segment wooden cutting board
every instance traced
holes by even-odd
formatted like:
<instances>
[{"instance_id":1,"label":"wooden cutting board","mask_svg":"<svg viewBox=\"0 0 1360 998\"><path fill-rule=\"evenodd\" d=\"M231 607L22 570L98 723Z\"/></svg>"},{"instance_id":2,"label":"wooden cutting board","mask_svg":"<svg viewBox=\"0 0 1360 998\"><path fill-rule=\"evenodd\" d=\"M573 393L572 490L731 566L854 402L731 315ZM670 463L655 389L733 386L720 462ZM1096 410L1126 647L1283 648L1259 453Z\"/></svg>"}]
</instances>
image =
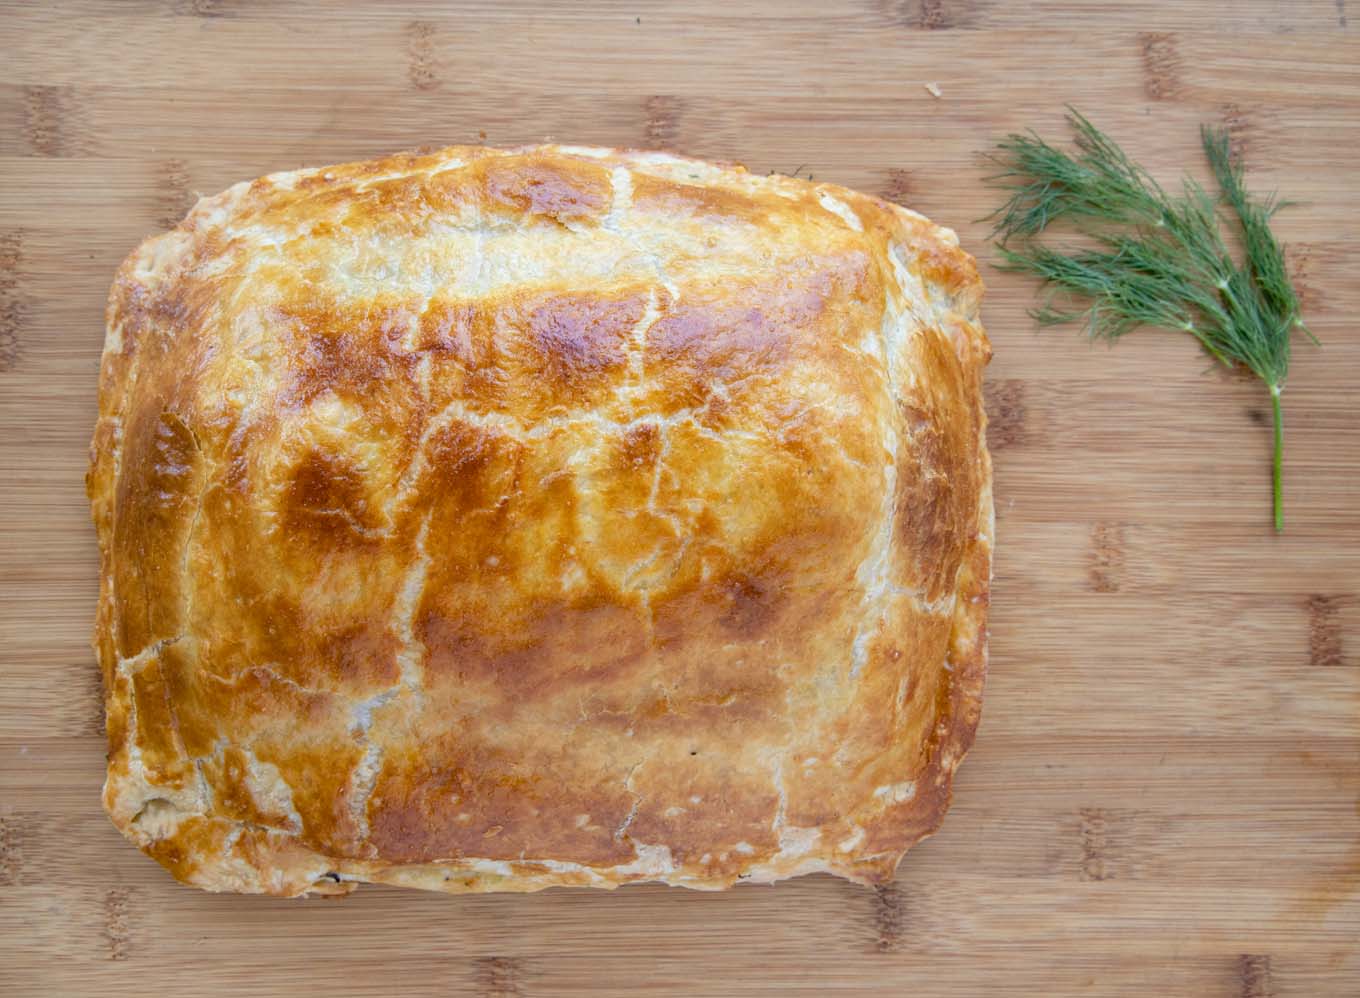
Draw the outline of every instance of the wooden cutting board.
<instances>
[{"instance_id":1,"label":"wooden cutting board","mask_svg":"<svg viewBox=\"0 0 1360 998\"><path fill-rule=\"evenodd\" d=\"M4 4L0 19L0 995L130 995L630 995L1360 995L1360 188L1360 11L1340 0L1092 4L979 0L543 5L492 2L272 6L260 0L142 0L120 4ZM107 285L118 262L144 235L175 223L198 195L259 174L429 144L530 142L560 141L667 148L845 184L903 202L954 228L984 261L999 540L989 681L982 727L941 834L909 854L894 885L873 891L821 876L713 895L643 885L612 894L560 890L534 896L447 897L375 887L340 901L211 896L181 887L118 837L98 806L103 764L100 688L87 642L96 591L95 549L82 488ZM1303 201L1277 218L1321 349L1299 347L1287 393L1287 533L1269 530L1267 397L1256 383L1214 373L1186 339L1148 331L1107 349L1064 329L1038 334L1026 316L1034 287L993 269L982 216L996 203L978 156L1003 132L1028 126L1059 137L1063 102L1077 104L1169 182L1198 158L1197 125L1224 122L1249 159L1251 183Z\"/></svg>"}]
</instances>

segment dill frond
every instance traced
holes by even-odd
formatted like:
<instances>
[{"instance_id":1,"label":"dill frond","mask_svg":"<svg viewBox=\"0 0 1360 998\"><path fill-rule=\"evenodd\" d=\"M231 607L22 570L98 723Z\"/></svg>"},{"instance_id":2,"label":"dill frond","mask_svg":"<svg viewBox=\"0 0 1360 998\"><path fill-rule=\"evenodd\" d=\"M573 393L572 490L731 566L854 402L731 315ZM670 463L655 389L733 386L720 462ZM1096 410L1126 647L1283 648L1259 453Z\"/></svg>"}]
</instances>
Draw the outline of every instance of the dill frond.
<instances>
[{"instance_id":1,"label":"dill frond","mask_svg":"<svg viewBox=\"0 0 1360 998\"><path fill-rule=\"evenodd\" d=\"M1032 315L1042 325L1080 321L1093 338L1115 339L1146 325L1191 334L1214 359L1225 365L1246 367L1270 389L1274 419L1273 495L1275 528L1283 530L1281 483L1283 445L1280 397L1289 365L1291 335L1296 328L1312 336L1302 322L1297 296L1288 278L1283 249L1270 227L1270 219L1283 204L1272 197L1256 199L1244 187L1242 163L1232 156L1227 133L1207 127L1201 130L1202 144L1220 191L1216 197L1187 176L1176 194L1168 193L1112 140L1070 107L1068 117L1075 134L1073 153L1049 145L1036 134L1012 134L999 144L993 160L1001 170L987 179L1011 192L1009 198L992 216L1002 267L1039 277L1049 294ZM1092 240L1096 248L1058 250L1037 241L1053 223L1065 220ZM1225 206L1239 228L1243 249L1241 262L1235 259L1223 234L1220 206Z\"/></svg>"}]
</instances>

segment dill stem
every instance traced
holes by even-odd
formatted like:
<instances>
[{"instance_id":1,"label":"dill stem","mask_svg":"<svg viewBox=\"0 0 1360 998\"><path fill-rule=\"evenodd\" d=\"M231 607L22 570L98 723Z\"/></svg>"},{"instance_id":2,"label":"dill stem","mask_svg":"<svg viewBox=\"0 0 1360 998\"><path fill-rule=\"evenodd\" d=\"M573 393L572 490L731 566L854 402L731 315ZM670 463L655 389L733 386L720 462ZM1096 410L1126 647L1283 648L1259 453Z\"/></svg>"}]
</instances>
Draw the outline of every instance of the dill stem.
<instances>
[{"instance_id":1,"label":"dill stem","mask_svg":"<svg viewBox=\"0 0 1360 998\"><path fill-rule=\"evenodd\" d=\"M1282 415L1280 397L1281 392L1278 384L1269 385L1272 400L1274 445L1273 450L1273 474L1272 472L1274 525L1276 532L1283 532L1284 526L1282 503L1282 472L1283 438Z\"/></svg>"}]
</instances>

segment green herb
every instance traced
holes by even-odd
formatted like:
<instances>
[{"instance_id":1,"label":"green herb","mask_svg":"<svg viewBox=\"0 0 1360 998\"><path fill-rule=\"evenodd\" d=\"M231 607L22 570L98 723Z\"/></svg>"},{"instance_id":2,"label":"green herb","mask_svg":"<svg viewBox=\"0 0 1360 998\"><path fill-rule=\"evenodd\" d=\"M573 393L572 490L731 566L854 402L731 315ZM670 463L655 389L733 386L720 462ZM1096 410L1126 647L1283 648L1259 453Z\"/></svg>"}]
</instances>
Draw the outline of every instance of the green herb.
<instances>
[{"instance_id":1,"label":"green herb","mask_svg":"<svg viewBox=\"0 0 1360 998\"><path fill-rule=\"evenodd\" d=\"M1280 397L1289 365L1291 336L1296 326L1312 337L1302 322L1297 297L1287 277L1283 250L1268 223L1282 202L1251 197L1244 188L1242 164L1232 156L1226 132L1202 127L1201 140L1220 191L1216 197L1187 177L1179 193L1170 194L1088 120L1070 108L1068 118L1075 131L1075 156L1048 144L1034 134L1013 134L1000 144L995 159L1003 171L987 179L1011 191L1010 198L992 217L1004 268L1039 276L1051 288L1044 304L1032 313L1042 326L1081 319L1092 337L1115 339L1143 325L1189 332L1213 358L1229 367L1241 365L1261 379L1271 394L1274 428L1273 497L1275 529L1283 530L1281 483L1283 441ZM1094 240L1094 248L1057 250L1036 241L1047 226L1064 219ZM1220 225L1220 209L1234 219L1244 249L1240 263L1230 251Z\"/></svg>"}]
</instances>

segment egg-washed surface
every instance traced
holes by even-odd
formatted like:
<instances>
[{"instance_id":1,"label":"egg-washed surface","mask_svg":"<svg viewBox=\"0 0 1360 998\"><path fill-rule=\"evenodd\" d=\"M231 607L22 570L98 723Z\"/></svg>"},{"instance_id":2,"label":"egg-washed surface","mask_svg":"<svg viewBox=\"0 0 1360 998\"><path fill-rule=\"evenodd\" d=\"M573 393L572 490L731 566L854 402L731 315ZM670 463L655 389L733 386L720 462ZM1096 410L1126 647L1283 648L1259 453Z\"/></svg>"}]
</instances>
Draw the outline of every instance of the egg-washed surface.
<instances>
[{"instance_id":1,"label":"egg-washed surface","mask_svg":"<svg viewBox=\"0 0 1360 998\"><path fill-rule=\"evenodd\" d=\"M992 507L979 380L990 350L976 316L982 283L952 233L903 208L840 188L659 154L550 146L507 151L468 147L265 177L202 201L176 230L147 241L123 264L112 290L88 485L103 559L95 645L104 675L110 756L104 803L120 830L182 880L210 889L293 894L375 881L449 890L517 890L655 880L706 889L824 870L867 883L890 878L904 850L937 827L978 719L984 673Z\"/></svg>"}]
</instances>

